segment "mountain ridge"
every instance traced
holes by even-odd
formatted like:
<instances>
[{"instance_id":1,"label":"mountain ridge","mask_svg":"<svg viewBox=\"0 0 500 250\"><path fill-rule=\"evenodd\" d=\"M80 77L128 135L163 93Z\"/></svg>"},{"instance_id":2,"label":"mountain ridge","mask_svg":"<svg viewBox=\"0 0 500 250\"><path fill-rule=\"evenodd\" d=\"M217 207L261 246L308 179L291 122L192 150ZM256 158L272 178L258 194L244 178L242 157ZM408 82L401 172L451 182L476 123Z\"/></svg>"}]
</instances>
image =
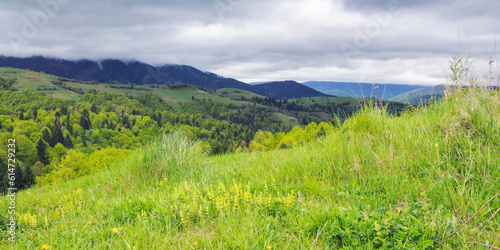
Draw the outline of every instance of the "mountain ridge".
<instances>
[{"instance_id":1,"label":"mountain ridge","mask_svg":"<svg viewBox=\"0 0 500 250\"><path fill-rule=\"evenodd\" d=\"M286 90L287 94L282 94L283 90L283 82L274 82L266 83L266 85L257 87L232 78L227 78L211 72L205 72L189 65L167 64L160 66L155 66L134 60L126 61L115 59L105 59L97 61L86 59L70 60L40 56L35 56L23 58L4 56L0 56L0 67L12 67L24 69L28 69L39 72L43 72L67 78L88 81L95 81L103 83L118 83L142 85L153 84L165 85L168 84L183 83L202 87L210 89L235 88L250 91L254 93L278 99L285 99L289 97L299 98L319 96L330 96L295 82L287 86Z\"/></svg>"},{"instance_id":2,"label":"mountain ridge","mask_svg":"<svg viewBox=\"0 0 500 250\"><path fill-rule=\"evenodd\" d=\"M366 83L343 82L327 81L310 81L301 83L305 86L307 86L323 93L338 96L346 96L359 98L368 97L376 97L385 100L389 100L394 97L401 94L421 88L429 87L430 86L420 85L396 84L388 84ZM376 89L377 85L379 88Z\"/></svg>"}]
</instances>

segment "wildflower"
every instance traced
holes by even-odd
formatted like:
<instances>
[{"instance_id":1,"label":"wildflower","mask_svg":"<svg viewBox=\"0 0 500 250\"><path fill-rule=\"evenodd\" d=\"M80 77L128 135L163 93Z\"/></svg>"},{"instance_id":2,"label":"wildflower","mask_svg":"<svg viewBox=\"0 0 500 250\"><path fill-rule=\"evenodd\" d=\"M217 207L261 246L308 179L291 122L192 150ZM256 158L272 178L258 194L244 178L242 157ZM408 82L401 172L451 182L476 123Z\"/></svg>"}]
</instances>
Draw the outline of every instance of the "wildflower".
<instances>
[{"instance_id":1,"label":"wildflower","mask_svg":"<svg viewBox=\"0 0 500 250\"><path fill-rule=\"evenodd\" d=\"M47 245L42 245L41 249L44 250L49 250L51 247Z\"/></svg>"},{"instance_id":2,"label":"wildflower","mask_svg":"<svg viewBox=\"0 0 500 250\"><path fill-rule=\"evenodd\" d=\"M196 242L194 242L194 245L197 246L199 244Z\"/></svg>"},{"instance_id":3,"label":"wildflower","mask_svg":"<svg viewBox=\"0 0 500 250\"><path fill-rule=\"evenodd\" d=\"M117 228L113 228L112 230L113 234L118 234L119 232Z\"/></svg>"},{"instance_id":4,"label":"wildflower","mask_svg":"<svg viewBox=\"0 0 500 250\"><path fill-rule=\"evenodd\" d=\"M270 250L272 249L272 246L268 245L270 246L266 246L268 247L265 249Z\"/></svg>"},{"instance_id":5,"label":"wildflower","mask_svg":"<svg viewBox=\"0 0 500 250\"><path fill-rule=\"evenodd\" d=\"M364 199L364 197L361 196L360 199L362 202Z\"/></svg>"}]
</instances>

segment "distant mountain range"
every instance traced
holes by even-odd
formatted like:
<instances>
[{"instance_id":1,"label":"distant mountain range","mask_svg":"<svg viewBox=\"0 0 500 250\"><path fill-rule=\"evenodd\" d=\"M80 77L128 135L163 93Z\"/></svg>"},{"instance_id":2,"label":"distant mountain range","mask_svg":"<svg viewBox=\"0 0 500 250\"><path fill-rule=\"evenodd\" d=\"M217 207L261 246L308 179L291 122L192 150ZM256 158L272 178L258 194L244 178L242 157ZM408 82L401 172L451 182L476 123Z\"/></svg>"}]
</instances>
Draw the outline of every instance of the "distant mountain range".
<instances>
[{"instance_id":1,"label":"distant mountain range","mask_svg":"<svg viewBox=\"0 0 500 250\"><path fill-rule=\"evenodd\" d=\"M157 67L144 63L136 61L125 61L113 59L108 59L100 61L94 61L85 59L74 61L36 56L24 58L0 56L0 67L11 67L31 70L39 72L43 72L66 78L87 81L97 81L103 83L116 83L142 85L153 84L169 84L182 83L199 86L210 89L233 88L246 90L258 94L279 99L299 98L319 96L330 96L292 81L271 82L253 86L231 78L226 78L210 72L203 72L191 66L185 65L176 65L168 64Z\"/></svg>"},{"instance_id":2,"label":"distant mountain range","mask_svg":"<svg viewBox=\"0 0 500 250\"><path fill-rule=\"evenodd\" d=\"M416 85L390 84L359 83L345 82L317 81L311 81L302 83L304 85L326 94L337 96L345 96L361 98L366 97L374 97L379 98L384 100L388 100L394 97L409 91L412 91L417 89L429 87L430 86ZM375 88L378 86L377 90Z\"/></svg>"},{"instance_id":3,"label":"distant mountain range","mask_svg":"<svg viewBox=\"0 0 500 250\"><path fill-rule=\"evenodd\" d=\"M400 94L391 98L390 101L400 102L401 103L408 102L413 105L417 106L418 105L425 104L431 100L438 100L442 98L444 94L446 87L444 84L435 86L420 88Z\"/></svg>"},{"instance_id":4,"label":"distant mountain range","mask_svg":"<svg viewBox=\"0 0 500 250\"><path fill-rule=\"evenodd\" d=\"M74 61L40 56L24 58L0 56L0 67L12 67L46 73L66 78L87 81L95 81L103 83L130 84L141 85L156 84L160 85L182 83L203 87L209 89L233 88L245 90L261 95L278 99L283 99L326 96L341 96L361 98L366 97L375 97L380 99L401 102L408 101L413 104L417 104L434 96L442 94L442 89L421 85L383 84L322 81L311 81L300 83L290 80L285 81L245 83L232 78L227 78L213 73L200 70L188 65L166 64L162 66L154 66L136 61L126 61L114 59L95 61L84 59Z\"/></svg>"}]
</instances>

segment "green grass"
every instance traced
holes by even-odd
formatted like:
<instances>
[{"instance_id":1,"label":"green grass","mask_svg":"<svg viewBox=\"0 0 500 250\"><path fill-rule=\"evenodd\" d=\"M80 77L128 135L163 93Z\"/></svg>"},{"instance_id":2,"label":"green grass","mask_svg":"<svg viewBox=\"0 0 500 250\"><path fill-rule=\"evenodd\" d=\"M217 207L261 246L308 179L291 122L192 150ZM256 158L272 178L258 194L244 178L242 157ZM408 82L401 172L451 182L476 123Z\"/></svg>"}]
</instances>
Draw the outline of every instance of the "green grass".
<instances>
[{"instance_id":1,"label":"green grass","mask_svg":"<svg viewBox=\"0 0 500 250\"><path fill-rule=\"evenodd\" d=\"M175 108L179 109L181 104L192 101L192 96L196 99L208 99L225 104L244 105L250 105L250 103L241 101L231 100L231 98L240 100L241 94L250 99L254 96L262 97L261 96L247 91L234 89L224 89L218 90L214 93L210 93L191 86L180 88L171 89L166 86L161 86L152 89L150 85L135 85L136 89L118 88L112 88L109 86L130 87L130 85L104 84L88 84L87 82L73 81L63 81L63 83L69 87L74 87L78 89L82 89L85 93L91 90L108 93L135 96L143 95L149 93L153 93L164 100L167 104ZM59 78L55 76L23 69L0 67L0 77L8 79L13 78L17 79L16 87L21 91L26 90L36 90L41 87L49 88L52 82ZM43 91L49 95L49 96L77 100L81 95L58 86L53 86L58 90Z\"/></svg>"},{"instance_id":2,"label":"green grass","mask_svg":"<svg viewBox=\"0 0 500 250\"><path fill-rule=\"evenodd\" d=\"M6 67L0 67L0 77L7 79L13 78L17 80L15 87L21 91L26 90L36 90L41 87L48 88L56 88L56 90L48 90L42 91L53 97L64 98L75 100L79 98L79 95L75 93L65 89L55 86L51 87L51 82L57 79L57 77L43 73L41 73L23 69L12 68Z\"/></svg>"},{"instance_id":3,"label":"green grass","mask_svg":"<svg viewBox=\"0 0 500 250\"><path fill-rule=\"evenodd\" d=\"M102 84L88 84L76 82L63 82L70 87L80 88L85 92L91 90L95 90L99 92L104 92L113 94L117 94L133 96L140 96L149 93L153 93L164 100L169 105L177 109L181 108L181 103L191 102L193 97L196 99L210 99L216 102L227 104L231 103L235 105L241 105L245 104L249 106L249 102L235 101L230 99L222 95L220 96L218 91L214 94L201 90L193 86L189 86L181 88L177 88L171 89L166 86L160 86L157 88L152 88L148 85L135 86L136 89L120 88L112 88L109 86L130 87L130 85Z\"/></svg>"},{"instance_id":4,"label":"green grass","mask_svg":"<svg viewBox=\"0 0 500 250\"><path fill-rule=\"evenodd\" d=\"M265 97L265 96L260 95L244 90L237 89L231 88L224 88L217 90L217 91L221 97L240 100L241 98L241 96L243 96L247 99L252 99L252 97L266 98Z\"/></svg>"},{"instance_id":5,"label":"green grass","mask_svg":"<svg viewBox=\"0 0 500 250\"><path fill-rule=\"evenodd\" d=\"M43 244L58 249L170 249L312 249L340 248L449 249L482 248L478 243L492 245L498 236L500 227L500 214L493 215L500 206L500 199L495 199L463 228L451 237L438 241L458 228L500 190L500 92L475 91L470 89L430 106L409 111L400 117L392 117L379 108L367 108L345 121L344 125L333 129L324 137L296 148L265 152L237 153L210 157L203 154L199 144L190 142L178 133L159 137L147 147L105 171L57 185L35 188L17 193L16 208L18 226L15 245L8 243L5 228L1 237L3 247L11 249L39 249ZM8 212L8 198L2 197L0 209ZM5 226L8 213L2 213Z\"/></svg>"}]
</instances>

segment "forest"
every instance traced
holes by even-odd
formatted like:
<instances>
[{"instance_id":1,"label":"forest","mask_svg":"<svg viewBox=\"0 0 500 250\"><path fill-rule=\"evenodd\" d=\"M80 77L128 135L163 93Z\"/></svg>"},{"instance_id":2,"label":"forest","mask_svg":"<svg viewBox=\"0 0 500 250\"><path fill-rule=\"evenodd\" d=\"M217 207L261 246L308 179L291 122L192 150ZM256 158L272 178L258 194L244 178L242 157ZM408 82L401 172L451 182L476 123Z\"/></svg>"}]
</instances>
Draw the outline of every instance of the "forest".
<instances>
[{"instance_id":1,"label":"forest","mask_svg":"<svg viewBox=\"0 0 500 250\"><path fill-rule=\"evenodd\" d=\"M291 147L325 134L333 123L323 121L313 116L303 117L302 126L282 125L281 121L275 119L270 109L276 107L283 109L298 110L304 111L306 106L294 103L286 105L287 101L253 98L253 105L242 105L226 104L205 99L195 99L182 105L180 110L174 109L153 93L149 92L136 97L106 93L90 90L82 95L79 101L50 97L43 91L24 90L16 92L15 79L0 79L0 106L0 140L16 139L16 188L24 189L36 184L44 185L66 181L104 169L117 160L144 146L160 134L180 131L191 140L200 141L204 152L213 155L244 151L263 151ZM7 171L7 144L1 144L0 148L2 175L0 184L1 190L5 192L8 180Z\"/></svg>"}]
</instances>

